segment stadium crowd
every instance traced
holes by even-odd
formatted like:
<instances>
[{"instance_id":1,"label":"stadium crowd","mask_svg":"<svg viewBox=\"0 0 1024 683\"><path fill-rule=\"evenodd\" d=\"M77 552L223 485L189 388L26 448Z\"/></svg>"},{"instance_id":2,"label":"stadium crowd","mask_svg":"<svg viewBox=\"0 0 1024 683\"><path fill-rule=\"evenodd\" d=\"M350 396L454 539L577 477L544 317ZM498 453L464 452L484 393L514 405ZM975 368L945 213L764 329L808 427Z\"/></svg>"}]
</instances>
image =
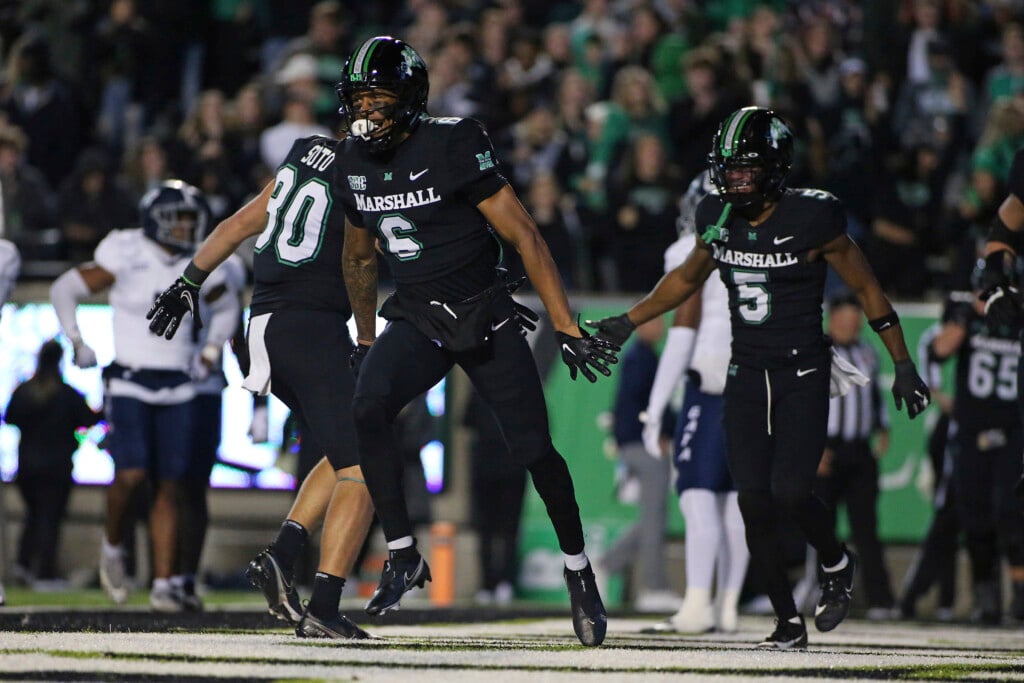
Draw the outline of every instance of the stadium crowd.
<instances>
[{"instance_id":1,"label":"stadium crowd","mask_svg":"<svg viewBox=\"0 0 1024 683\"><path fill-rule=\"evenodd\" d=\"M433 115L478 117L491 133L506 175L536 215L570 289L606 292L645 292L661 275L661 254L673 239L678 197L703 166L714 130L726 114L747 103L771 107L790 123L801 143L789 184L826 188L846 203L851 233L863 246L886 291L896 298L923 298L966 283L978 238L1001 199L1012 154L1024 136L1024 35L1021 3L1010 0L868 0L592 0L554 3L531 0L394 0L371 3L253 0L166 2L129 0L66 2L3 3L0 22L5 77L0 85L0 177L3 187L4 237L20 246L24 277L52 277L88 257L107 231L135 225L138 198L165 177L183 178L208 194L217 220L229 215L261 188L296 136L339 131L335 87L345 54L366 36L394 32L422 52L433 77L428 109Z\"/></svg>"},{"instance_id":2,"label":"stadium crowd","mask_svg":"<svg viewBox=\"0 0 1024 683\"><path fill-rule=\"evenodd\" d=\"M968 289L980 246L1006 192L1013 155L1024 143L1024 1L1008 0L383 0L370 3L300 0L29 0L0 3L0 182L3 218L1 235L21 251L21 279L49 279L88 261L109 232L137 226L139 198L168 178L181 178L206 193L216 223L237 211L265 186L298 137L345 134L335 91L346 55L369 36L395 33L422 54L431 74L430 115L479 118L491 134L503 170L541 229L568 290L642 294L664 275L664 251L676 240L681 198L691 180L705 168L715 130L730 113L746 104L771 108L790 124L797 144L788 186L827 189L845 204L849 234L861 245L884 290L896 300L940 300L953 289Z\"/></svg>"}]
</instances>

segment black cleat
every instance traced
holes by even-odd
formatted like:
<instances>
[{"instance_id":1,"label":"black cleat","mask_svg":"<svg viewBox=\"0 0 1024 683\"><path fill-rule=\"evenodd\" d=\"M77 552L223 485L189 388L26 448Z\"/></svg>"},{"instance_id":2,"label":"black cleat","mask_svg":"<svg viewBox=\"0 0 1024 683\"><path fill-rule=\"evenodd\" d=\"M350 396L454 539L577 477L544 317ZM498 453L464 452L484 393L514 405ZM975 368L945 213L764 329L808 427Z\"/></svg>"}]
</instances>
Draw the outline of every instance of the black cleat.
<instances>
[{"instance_id":1,"label":"black cleat","mask_svg":"<svg viewBox=\"0 0 1024 683\"><path fill-rule=\"evenodd\" d=\"M293 584L285 574L272 553L271 546L260 552L249 564L245 573L251 584L261 590L267 602L269 613L282 620L292 624L298 624L304 614L299 596Z\"/></svg>"},{"instance_id":2,"label":"black cleat","mask_svg":"<svg viewBox=\"0 0 1024 683\"><path fill-rule=\"evenodd\" d=\"M582 644L588 646L600 646L605 637L607 628L607 618L606 611L598 591L594 574L589 562L584 569L576 571L565 568L563 573L570 597L574 631Z\"/></svg>"},{"instance_id":3,"label":"black cleat","mask_svg":"<svg viewBox=\"0 0 1024 683\"><path fill-rule=\"evenodd\" d=\"M365 607L367 613L373 615L383 614L390 609L398 609L402 596L413 587L423 587L426 581L431 581L431 576L429 566L418 552L414 551L414 556L410 559L404 559L396 553L391 553L390 557L385 562L379 585Z\"/></svg>"},{"instance_id":4,"label":"black cleat","mask_svg":"<svg viewBox=\"0 0 1024 683\"><path fill-rule=\"evenodd\" d=\"M757 649L787 650L794 649L806 649L808 642L807 630L802 616L798 616L799 623L775 619L776 627L773 632L757 645Z\"/></svg>"},{"instance_id":5,"label":"black cleat","mask_svg":"<svg viewBox=\"0 0 1024 683\"><path fill-rule=\"evenodd\" d=\"M854 577L858 560L856 554L844 548L848 561L847 566L841 570L829 573L819 568L819 578L821 585L821 593L815 609L815 625L818 630L824 632L833 630L845 619L849 612Z\"/></svg>"},{"instance_id":6,"label":"black cleat","mask_svg":"<svg viewBox=\"0 0 1024 683\"><path fill-rule=\"evenodd\" d=\"M343 614L338 614L328 619L320 619L305 611L296 626L296 635L301 638L353 639L368 639L373 637Z\"/></svg>"}]
</instances>

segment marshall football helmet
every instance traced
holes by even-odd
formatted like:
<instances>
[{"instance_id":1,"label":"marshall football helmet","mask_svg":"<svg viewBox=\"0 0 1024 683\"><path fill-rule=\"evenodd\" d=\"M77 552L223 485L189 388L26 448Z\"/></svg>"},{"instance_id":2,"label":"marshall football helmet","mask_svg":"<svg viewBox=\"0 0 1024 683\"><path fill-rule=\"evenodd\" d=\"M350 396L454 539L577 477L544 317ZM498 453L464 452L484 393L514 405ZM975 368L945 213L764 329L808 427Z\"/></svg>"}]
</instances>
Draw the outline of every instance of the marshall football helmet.
<instances>
[{"instance_id":1,"label":"marshall football helmet","mask_svg":"<svg viewBox=\"0 0 1024 683\"><path fill-rule=\"evenodd\" d=\"M335 87L341 104L339 112L347 121L350 136L368 145L373 152L382 151L395 147L405 132L414 129L426 108L429 87L427 67L418 53L403 41L389 36L377 36L362 43L348 58L343 68L341 80ZM379 109L391 124L379 130L367 117L368 112L361 112L353 99L354 93L376 89L385 90L394 94L397 99L395 103Z\"/></svg>"},{"instance_id":2,"label":"marshall football helmet","mask_svg":"<svg viewBox=\"0 0 1024 683\"><path fill-rule=\"evenodd\" d=\"M140 201L139 207L141 224L147 237L177 253L183 254L192 252L205 237L212 221L212 212L203 194L199 189L180 180L168 180L146 193Z\"/></svg>"},{"instance_id":3,"label":"marshall football helmet","mask_svg":"<svg viewBox=\"0 0 1024 683\"><path fill-rule=\"evenodd\" d=\"M776 201L781 195L793 160L793 135L788 125L770 109L750 106L740 109L728 116L720 125L714 137L709 162L711 177L724 201L732 204L736 211L748 219L756 218L763 210L766 203ZM754 190L750 192L729 192L727 172L746 168L754 170Z\"/></svg>"}]
</instances>

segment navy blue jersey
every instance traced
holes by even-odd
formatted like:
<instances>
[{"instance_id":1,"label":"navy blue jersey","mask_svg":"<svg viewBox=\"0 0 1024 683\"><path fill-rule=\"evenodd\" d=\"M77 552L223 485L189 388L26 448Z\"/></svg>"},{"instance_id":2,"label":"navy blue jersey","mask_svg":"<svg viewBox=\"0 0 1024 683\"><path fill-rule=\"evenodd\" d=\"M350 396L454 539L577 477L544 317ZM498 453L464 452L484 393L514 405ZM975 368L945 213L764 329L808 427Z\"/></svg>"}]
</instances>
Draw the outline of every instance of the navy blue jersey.
<instances>
[{"instance_id":1,"label":"navy blue jersey","mask_svg":"<svg viewBox=\"0 0 1024 683\"><path fill-rule=\"evenodd\" d=\"M967 334L957 353L953 416L962 432L974 432L995 428L1010 429L1019 427L1020 419L1017 406L1018 386L1018 367L1021 347L1015 331L1004 328L991 328L983 315L973 308L974 294L953 292L947 301L943 319L964 326Z\"/></svg>"},{"instance_id":2,"label":"navy blue jersey","mask_svg":"<svg viewBox=\"0 0 1024 683\"><path fill-rule=\"evenodd\" d=\"M279 310L315 310L340 312L347 318L352 314L342 274L342 255L344 240L344 211L331 195L331 182L334 175L336 139L315 136L297 140L275 175L275 187L267 207L267 225L255 244L252 314L257 315Z\"/></svg>"},{"instance_id":3,"label":"navy blue jersey","mask_svg":"<svg viewBox=\"0 0 1024 683\"><path fill-rule=\"evenodd\" d=\"M825 344L822 329L822 303L827 264L820 256L809 261L808 254L846 232L846 215L840 201L826 191L806 189L787 189L768 219L756 227L734 212L725 215L725 206L719 194L709 194L697 205L696 224L699 235L713 226L721 229L709 245L722 280L728 290L732 333L732 362L759 368L773 368L801 362L803 354L821 352Z\"/></svg>"},{"instance_id":4,"label":"navy blue jersey","mask_svg":"<svg viewBox=\"0 0 1024 683\"><path fill-rule=\"evenodd\" d=\"M499 173L491 141L480 123L472 119L450 118L423 118L412 135L387 153L371 153L358 140L347 139L338 146L340 163L335 178L335 191L352 225L373 230L392 272L398 293L420 300L460 301L475 295L493 283L501 249L498 240L476 205L502 188L507 183Z\"/></svg>"}]
</instances>

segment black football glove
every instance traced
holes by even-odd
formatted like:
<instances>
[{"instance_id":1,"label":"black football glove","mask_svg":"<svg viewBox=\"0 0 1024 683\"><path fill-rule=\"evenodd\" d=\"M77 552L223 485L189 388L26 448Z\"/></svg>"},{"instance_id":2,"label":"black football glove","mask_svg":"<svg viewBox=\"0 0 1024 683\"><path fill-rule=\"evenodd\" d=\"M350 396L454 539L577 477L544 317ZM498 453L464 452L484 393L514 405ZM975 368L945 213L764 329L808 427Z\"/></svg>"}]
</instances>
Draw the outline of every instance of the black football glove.
<instances>
[{"instance_id":1,"label":"black football glove","mask_svg":"<svg viewBox=\"0 0 1024 683\"><path fill-rule=\"evenodd\" d=\"M895 363L895 378L892 389L896 409L901 410L904 401L906 401L908 415L912 420L930 404L930 390L918 374L913 361L908 359Z\"/></svg>"},{"instance_id":2,"label":"black football glove","mask_svg":"<svg viewBox=\"0 0 1024 683\"><path fill-rule=\"evenodd\" d=\"M560 348L562 360L569 368L571 380L575 381L578 371L592 383L596 382L597 378L591 369L592 367L605 376L611 376L611 371L608 365L619 363L615 353L620 350L620 346L598 336L592 336L585 331L581 330L583 337L574 337L564 333L556 331L556 338Z\"/></svg>"},{"instance_id":3,"label":"black football glove","mask_svg":"<svg viewBox=\"0 0 1024 683\"><path fill-rule=\"evenodd\" d=\"M996 326L1004 326L1015 329L1020 323L1022 299L1019 289L1011 284L1010 273L1012 265L1008 263L1012 256L1009 251L1001 250L992 253L980 260L974 274L975 286L979 291L979 299L986 304L984 311L989 323Z\"/></svg>"},{"instance_id":4,"label":"black football glove","mask_svg":"<svg viewBox=\"0 0 1024 683\"><path fill-rule=\"evenodd\" d=\"M191 313L194 319L194 325L197 330L202 327L202 322L199 312L199 287L186 281L183 277L179 277L174 283L156 297L153 305L147 314L146 319L151 321L149 325L150 331L158 335L162 335L169 340L173 338L178 329L183 318L186 313Z\"/></svg>"},{"instance_id":5,"label":"black football glove","mask_svg":"<svg viewBox=\"0 0 1024 683\"><path fill-rule=\"evenodd\" d=\"M366 356L370 347L367 345L357 343L355 348L349 358L349 367L354 379L357 380L362 363Z\"/></svg>"},{"instance_id":6,"label":"black football glove","mask_svg":"<svg viewBox=\"0 0 1024 683\"><path fill-rule=\"evenodd\" d=\"M595 321L588 320L584 322L589 326L594 328L599 331L596 336L601 339L606 340L619 347L622 346L636 328L636 324L631 321L625 313L618 316L610 317Z\"/></svg>"}]
</instances>

